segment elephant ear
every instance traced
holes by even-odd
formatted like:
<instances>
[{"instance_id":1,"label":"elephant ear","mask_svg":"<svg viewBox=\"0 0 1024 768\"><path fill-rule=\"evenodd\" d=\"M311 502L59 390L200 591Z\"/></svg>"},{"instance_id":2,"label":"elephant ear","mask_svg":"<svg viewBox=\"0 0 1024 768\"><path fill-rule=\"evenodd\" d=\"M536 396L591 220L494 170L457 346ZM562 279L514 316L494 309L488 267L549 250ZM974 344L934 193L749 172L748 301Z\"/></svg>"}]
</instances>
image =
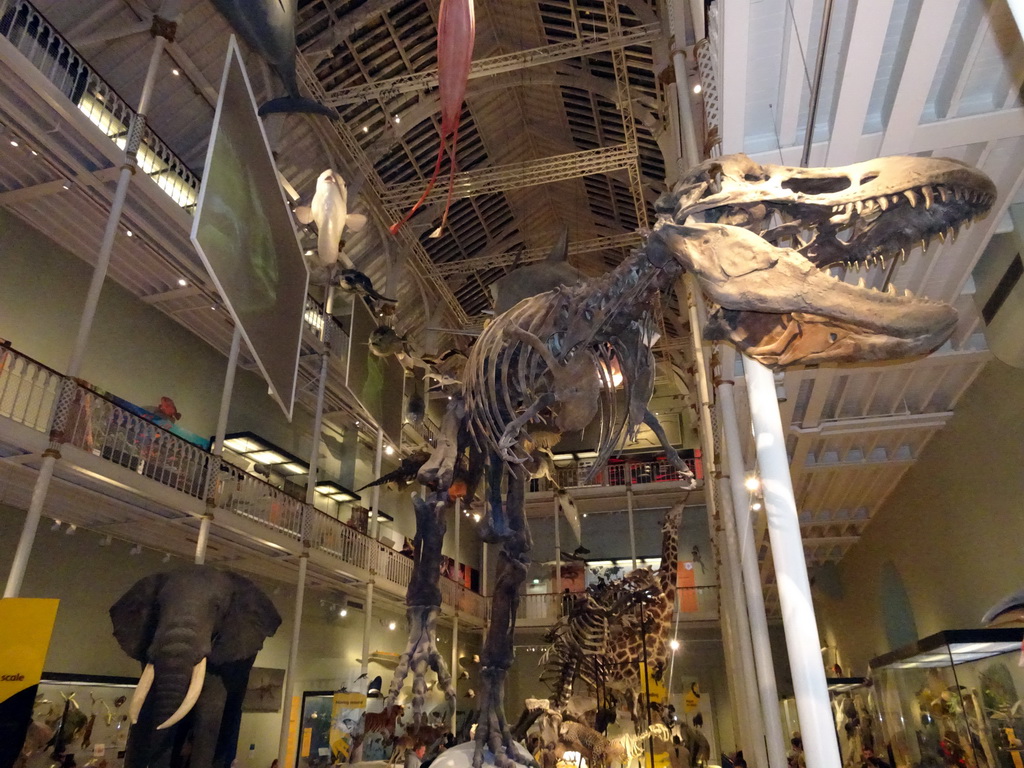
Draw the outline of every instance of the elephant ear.
<instances>
[{"instance_id":1,"label":"elephant ear","mask_svg":"<svg viewBox=\"0 0 1024 768\"><path fill-rule=\"evenodd\" d=\"M141 662L147 662L146 654L159 620L157 597L166 580L166 574L160 573L145 577L134 584L109 610L112 623L114 636L123 650L131 657Z\"/></svg>"},{"instance_id":2,"label":"elephant ear","mask_svg":"<svg viewBox=\"0 0 1024 768\"><path fill-rule=\"evenodd\" d=\"M234 587L229 604L225 610L210 655L210 663L220 664L255 657L266 639L275 633L282 620L273 603L259 587L248 579L233 573L226 573Z\"/></svg>"}]
</instances>

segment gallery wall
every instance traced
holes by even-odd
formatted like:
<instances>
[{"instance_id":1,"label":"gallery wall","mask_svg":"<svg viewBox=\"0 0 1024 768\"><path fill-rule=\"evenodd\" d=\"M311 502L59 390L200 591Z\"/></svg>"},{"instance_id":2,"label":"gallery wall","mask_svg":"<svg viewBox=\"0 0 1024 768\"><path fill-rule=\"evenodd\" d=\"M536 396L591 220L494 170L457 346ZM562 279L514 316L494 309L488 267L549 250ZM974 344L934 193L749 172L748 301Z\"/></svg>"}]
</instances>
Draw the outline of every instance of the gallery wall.
<instances>
[{"instance_id":1,"label":"gallery wall","mask_svg":"<svg viewBox=\"0 0 1024 768\"><path fill-rule=\"evenodd\" d=\"M1003 596L1024 587L1024 514L1024 372L993 360L986 367L963 396L951 421L931 442L875 516L863 535L838 565L839 589L814 590L823 644L837 648L845 671L859 675L866 674L868 660L897 646L913 631L920 638L948 629L979 627L984 610Z\"/></svg>"},{"instance_id":2,"label":"gallery wall","mask_svg":"<svg viewBox=\"0 0 1024 768\"><path fill-rule=\"evenodd\" d=\"M44 667L47 673L138 677L139 665L122 651L113 638L108 608L136 582L145 576L187 565L183 559L171 558L165 562L163 553L144 548L139 555L130 554L130 543L116 539L101 547L102 535L81 529L68 536L66 526L53 531L51 521L44 518L26 573L22 596L60 599L54 632ZM352 683L359 673L365 613L354 604L363 602L352 597L347 617L341 617L332 603L338 595L313 589L307 590L304 604L296 686L298 690L333 690ZM282 624L257 657L255 667L286 669L293 621L294 585L256 578L282 616ZM281 714L277 713L245 713L242 722L239 757L263 767L276 757ZM404 605L377 597L372 620L370 652L401 653L406 643ZM7 577L25 513L0 503L0 573ZM480 632L461 628L459 641L460 655L479 653ZM438 647L447 662L451 657L451 627L442 622L438 631ZM392 667L371 662L367 679L382 675L388 685ZM464 695L475 679L458 680L461 708L472 704ZM368 680L362 680L350 689L365 691Z\"/></svg>"}]
</instances>

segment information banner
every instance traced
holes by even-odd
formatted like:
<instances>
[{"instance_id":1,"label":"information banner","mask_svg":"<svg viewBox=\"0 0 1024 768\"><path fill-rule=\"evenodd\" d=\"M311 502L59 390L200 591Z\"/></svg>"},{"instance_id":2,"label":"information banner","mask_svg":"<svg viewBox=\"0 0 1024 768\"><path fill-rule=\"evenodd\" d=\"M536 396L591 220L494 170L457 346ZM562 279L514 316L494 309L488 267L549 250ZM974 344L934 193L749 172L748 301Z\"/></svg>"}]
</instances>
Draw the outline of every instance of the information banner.
<instances>
[{"instance_id":1,"label":"information banner","mask_svg":"<svg viewBox=\"0 0 1024 768\"><path fill-rule=\"evenodd\" d=\"M0 768L11 766L21 750L32 714L36 691L41 678L56 617L59 601L55 599L0 598Z\"/></svg>"},{"instance_id":2,"label":"information banner","mask_svg":"<svg viewBox=\"0 0 1024 768\"><path fill-rule=\"evenodd\" d=\"M331 760L333 764L346 763L350 761L355 730L366 709L367 698L365 694L350 692L339 692L334 694L332 705L332 717L329 738Z\"/></svg>"}]
</instances>

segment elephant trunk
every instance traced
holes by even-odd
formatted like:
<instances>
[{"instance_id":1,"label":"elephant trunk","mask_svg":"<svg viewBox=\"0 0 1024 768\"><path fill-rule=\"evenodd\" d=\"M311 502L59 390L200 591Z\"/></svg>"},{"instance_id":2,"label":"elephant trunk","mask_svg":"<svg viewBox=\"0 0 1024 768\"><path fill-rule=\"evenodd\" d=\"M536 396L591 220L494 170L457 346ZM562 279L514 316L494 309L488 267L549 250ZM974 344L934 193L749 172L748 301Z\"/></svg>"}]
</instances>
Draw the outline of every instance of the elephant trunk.
<instances>
[{"instance_id":1,"label":"elephant trunk","mask_svg":"<svg viewBox=\"0 0 1024 768\"><path fill-rule=\"evenodd\" d=\"M157 731L170 727L185 717L195 704L202 690L205 677L208 650L196 640L203 635L190 628L179 627L170 630L165 634L159 633L150 650L150 657L153 661L154 679L151 692L153 713L151 722L156 724Z\"/></svg>"}]
</instances>

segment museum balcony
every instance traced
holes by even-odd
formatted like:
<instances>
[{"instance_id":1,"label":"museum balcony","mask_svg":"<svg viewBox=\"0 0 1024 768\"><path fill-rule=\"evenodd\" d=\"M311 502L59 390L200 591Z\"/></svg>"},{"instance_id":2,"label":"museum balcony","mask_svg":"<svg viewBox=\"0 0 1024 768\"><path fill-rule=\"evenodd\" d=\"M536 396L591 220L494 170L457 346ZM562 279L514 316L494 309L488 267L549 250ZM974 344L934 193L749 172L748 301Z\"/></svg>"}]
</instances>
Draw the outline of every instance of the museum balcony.
<instances>
[{"instance_id":1,"label":"museum balcony","mask_svg":"<svg viewBox=\"0 0 1024 768\"><path fill-rule=\"evenodd\" d=\"M338 519L221 459L196 443L195 436L181 436L118 404L118 399L79 380L70 379L6 346L0 346L0 497L0 503L27 510L44 451L49 448L51 423L59 434L60 456L43 512L51 519L190 559L194 553L201 517L213 513L208 562L230 562L230 567L282 581L293 581L304 542L309 546L309 574L313 585L356 591L373 577L378 589L398 601L404 598L413 560ZM443 609L471 625L482 626L488 612L485 598L450 579L441 578Z\"/></svg>"}]
</instances>

